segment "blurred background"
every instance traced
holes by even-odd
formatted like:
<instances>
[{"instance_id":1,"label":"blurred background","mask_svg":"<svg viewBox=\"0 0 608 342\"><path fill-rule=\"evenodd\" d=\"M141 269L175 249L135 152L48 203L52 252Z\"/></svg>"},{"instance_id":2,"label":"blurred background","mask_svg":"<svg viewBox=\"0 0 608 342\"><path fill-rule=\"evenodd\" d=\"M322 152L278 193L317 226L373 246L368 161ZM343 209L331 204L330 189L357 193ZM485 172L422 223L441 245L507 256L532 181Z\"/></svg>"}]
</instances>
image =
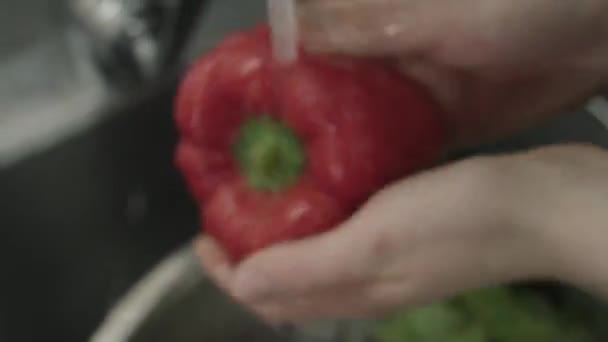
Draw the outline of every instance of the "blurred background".
<instances>
[{"instance_id":1,"label":"blurred background","mask_svg":"<svg viewBox=\"0 0 608 342\"><path fill-rule=\"evenodd\" d=\"M176 138L172 118L172 103L177 82L188 64L215 44L229 31L250 26L264 19L264 1L256 0L1 0L0 5L0 269L0 341L86 341L123 296L161 261L189 242L199 229L197 213L173 164L172 156ZM502 151L561 141L588 141L608 146L608 136L600 120L603 103L595 102L596 115L584 108L575 113L566 113L545 127L483 150ZM202 296L193 302L211 307L207 315L217 313L213 298ZM194 339L156 339L149 336L141 341L190 341ZM192 325L197 325L196 311L187 311ZM230 341L220 337L216 341ZM176 315L181 311L168 311Z\"/></svg>"},{"instance_id":2,"label":"blurred background","mask_svg":"<svg viewBox=\"0 0 608 342\"><path fill-rule=\"evenodd\" d=\"M216 43L227 31L250 26L264 18L264 5L262 1L150 0L2 0L0 6L0 271L0 341L85 341L100 323L108 310L133 283L170 252L189 241L197 231L197 214L173 165L172 156L175 140L172 112L172 103L178 77L190 61Z\"/></svg>"}]
</instances>

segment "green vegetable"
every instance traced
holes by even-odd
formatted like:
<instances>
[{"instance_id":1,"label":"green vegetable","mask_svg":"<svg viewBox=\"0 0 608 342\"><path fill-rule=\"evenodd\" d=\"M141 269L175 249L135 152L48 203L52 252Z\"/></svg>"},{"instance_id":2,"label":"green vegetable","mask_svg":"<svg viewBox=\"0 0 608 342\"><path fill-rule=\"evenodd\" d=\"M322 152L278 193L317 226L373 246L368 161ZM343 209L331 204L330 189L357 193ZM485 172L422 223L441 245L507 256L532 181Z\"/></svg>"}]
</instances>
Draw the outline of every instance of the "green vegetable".
<instances>
[{"instance_id":1,"label":"green vegetable","mask_svg":"<svg viewBox=\"0 0 608 342\"><path fill-rule=\"evenodd\" d=\"M451 300L437 303L415 310L400 313L379 323L376 328L376 337L381 342L550 342L589 342L593 340L582 322L574 321L571 317L561 313L539 297L529 294L517 293L508 288L499 287L474 291Z\"/></svg>"}]
</instances>

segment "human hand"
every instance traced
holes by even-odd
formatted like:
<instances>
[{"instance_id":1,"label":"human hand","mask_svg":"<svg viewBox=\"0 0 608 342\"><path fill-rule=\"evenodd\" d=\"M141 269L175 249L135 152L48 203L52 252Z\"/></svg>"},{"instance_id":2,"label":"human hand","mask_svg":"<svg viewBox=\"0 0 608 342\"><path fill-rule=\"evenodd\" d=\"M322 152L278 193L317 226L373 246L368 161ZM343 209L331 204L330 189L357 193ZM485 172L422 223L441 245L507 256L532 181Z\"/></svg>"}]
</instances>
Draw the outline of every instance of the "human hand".
<instances>
[{"instance_id":1,"label":"human hand","mask_svg":"<svg viewBox=\"0 0 608 342\"><path fill-rule=\"evenodd\" d=\"M557 2L550 0L467 0L463 1L419 0L302 0L299 7L302 40L306 47L316 52L388 57L394 58L408 74L430 87L446 109L446 118L453 136L454 148L470 146L503 137L538 123L570 106L578 105L596 92L601 84L608 85L608 2L601 0L586 0L570 2Z\"/></svg>"},{"instance_id":2,"label":"human hand","mask_svg":"<svg viewBox=\"0 0 608 342\"><path fill-rule=\"evenodd\" d=\"M608 189L608 159L603 151L584 146L556 146L513 155L473 158L405 180L377 194L352 218L333 231L310 239L283 244L261 251L238 265L232 265L212 238L204 237L197 246L204 267L223 289L262 317L274 322L335 318L359 318L374 317L404 307L421 305L475 288L527 279L557 279L608 294L608 288L602 287L608 276L600 272L608 245L608 231L604 230L605 214Z\"/></svg>"}]
</instances>

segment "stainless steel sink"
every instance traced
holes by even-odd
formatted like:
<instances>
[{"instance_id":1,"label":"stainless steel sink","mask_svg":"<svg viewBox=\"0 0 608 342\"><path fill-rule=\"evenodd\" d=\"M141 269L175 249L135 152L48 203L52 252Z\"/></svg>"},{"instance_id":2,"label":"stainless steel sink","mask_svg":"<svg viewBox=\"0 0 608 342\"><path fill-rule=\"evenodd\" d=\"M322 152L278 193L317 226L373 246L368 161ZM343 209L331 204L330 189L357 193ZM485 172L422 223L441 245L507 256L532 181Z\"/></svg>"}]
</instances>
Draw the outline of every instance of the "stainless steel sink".
<instances>
[{"instance_id":1,"label":"stainless steel sink","mask_svg":"<svg viewBox=\"0 0 608 342\"><path fill-rule=\"evenodd\" d=\"M98 74L98 67L75 49L83 41L60 28L23 31L29 43L14 37L0 40L0 78L0 210L0 268L3 272L0 288L0 341L87 341L105 320L113 321L114 308L127 293L140 293L133 286L169 255L180 250L198 231L198 214L173 163L173 150L176 140L172 117L172 108L177 82L186 63L210 48L229 31L250 26L264 18L264 0L210 0L193 33L181 59L155 77L128 87L112 84ZM261 341L273 341L276 332L254 320L214 289L201 274L192 273L192 279L185 278L172 297L165 298L169 304L153 308L127 341L170 341L174 342L205 341L242 341L244 334L254 331ZM608 136L598 120L582 110L578 113L567 113L550 124L508 141L467 153L489 153L527 148L535 145L568 141L585 141L608 147ZM43 20L27 13L40 14L48 3L44 0L25 0L0 3L0 14L23 13L11 25ZM47 22L52 26L68 17L62 9L56 18ZM25 6L22 12L12 12L18 6ZM191 272L199 272L189 263Z\"/></svg>"}]
</instances>

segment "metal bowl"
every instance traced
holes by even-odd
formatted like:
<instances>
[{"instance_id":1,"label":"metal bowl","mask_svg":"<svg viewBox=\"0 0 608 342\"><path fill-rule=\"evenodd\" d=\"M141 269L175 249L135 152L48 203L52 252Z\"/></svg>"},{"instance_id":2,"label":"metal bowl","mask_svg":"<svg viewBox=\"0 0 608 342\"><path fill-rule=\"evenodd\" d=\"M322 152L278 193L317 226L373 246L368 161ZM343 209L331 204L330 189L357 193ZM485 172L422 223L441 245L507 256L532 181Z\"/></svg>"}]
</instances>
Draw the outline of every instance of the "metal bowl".
<instances>
[{"instance_id":1,"label":"metal bowl","mask_svg":"<svg viewBox=\"0 0 608 342\"><path fill-rule=\"evenodd\" d=\"M267 325L245 310L217 287L213 283L202 271L191 248L187 246L174 253L157 266L151 273L136 284L108 315L106 319L92 337L90 342L242 342L318 342L365 341L365 327L363 323L343 322L321 322L302 327L288 327L278 328Z\"/></svg>"}]
</instances>

